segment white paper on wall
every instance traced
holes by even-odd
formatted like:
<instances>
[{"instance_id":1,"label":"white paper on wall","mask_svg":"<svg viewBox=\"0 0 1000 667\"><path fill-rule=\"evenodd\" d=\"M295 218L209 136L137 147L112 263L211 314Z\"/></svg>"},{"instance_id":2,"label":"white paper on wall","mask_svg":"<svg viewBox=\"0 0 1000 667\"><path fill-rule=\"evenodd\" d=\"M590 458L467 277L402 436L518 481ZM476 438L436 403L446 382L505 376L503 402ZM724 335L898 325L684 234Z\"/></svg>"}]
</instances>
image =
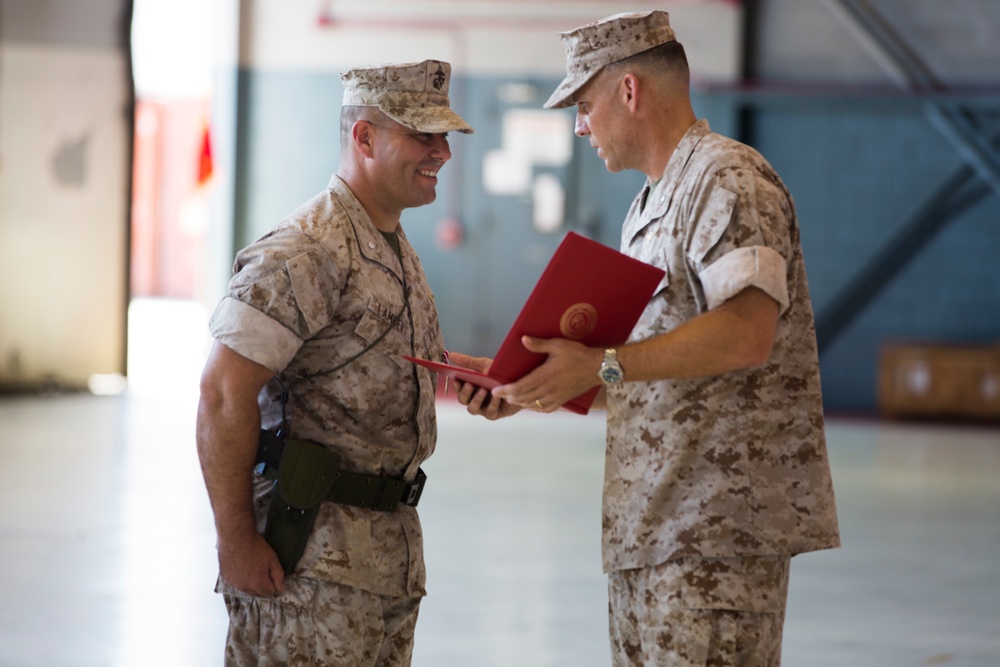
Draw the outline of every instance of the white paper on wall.
<instances>
[{"instance_id":1,"label":"white paper on wall","mask_svg":"<svg viewBox=\"0 0 1000 667\"><path fill-rule=\"evenodd\" d=\"M526 193L530 185L532 166L530 162L522 156L499 149L495 149L484 153L483 170L483 188L489 195L514 196Z\"/></svg>"}]
</instances>

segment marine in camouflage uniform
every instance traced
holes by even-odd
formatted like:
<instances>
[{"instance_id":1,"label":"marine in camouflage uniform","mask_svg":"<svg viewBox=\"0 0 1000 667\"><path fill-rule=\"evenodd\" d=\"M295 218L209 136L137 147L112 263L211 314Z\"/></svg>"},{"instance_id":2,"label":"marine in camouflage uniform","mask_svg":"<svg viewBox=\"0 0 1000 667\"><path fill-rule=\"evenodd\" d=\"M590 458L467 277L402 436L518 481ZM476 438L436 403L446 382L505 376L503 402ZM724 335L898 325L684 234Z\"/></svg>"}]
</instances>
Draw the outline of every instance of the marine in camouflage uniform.
<instances>
[{"instance_id":1,"label":"marine in camouflage uniform","mask_svg":"<svg viewBox=\"0 0 1000 667\"><path fill-rule=\"evenodd\" d=\"M215 437L223 421L219 387L226 387L216 355L257 370L259 419L251 425L254 451L258 430L285 427L289 437L318 443L341 456L341 470L412 481L434 449L436 438L435 401L436 374L402 359L403 355L440 360L444 348L433 298L417 255L399 225L392 232L361 203L358 192L409 192L378 180L363 182L343 160L328 188L301 206L262 238L238 253L228 292L211 318L210 326L216 342L205 373L199 417L199 449L220 536L220 575L217 590L223 594L230 617L226 665L409 665L419 602L425 591L422 533L416 508L401 503L392 512L323 501L300 561L286 578L267 554L265 583L236 585L228 580L222 544L227 514L220 472L224 454ZM451 156L441 133L472 130L447 105L449 65L436 61L353 70L343 75L345 107L377 107L383 115L367 115L386 130L386 141L417 142L419 178L427 179ZM263 532L274 480L251 471L252 463L244 456L247 507L252 501L256 533ZM419 190L433 192L432 181Z\"/></svg>"},{"instance_id":2,"label":"marine in camouflage uniform","mask_svg":"<svg viewBox=\"0 0 1000 667\"><path fill-rule=\"evenodd\" d=\"M631 343L672 330L752 286L765 292L780 304L781 315L769 359L762 365L713 376L646 382L626 382L607 388L608 434L603 511L603 558L613 598L649 575L662 587L663 572L672 572L657 608L669 609L675 627L688 627L701 636L684 647L673 646L669 662L641 661L637 664L779 664L781 632L788 581L788 558L794 554L839 546L835 506L825 442L814 326L792 198L776 174L755 150L710 131L706 121L697 122L676 147L662 179L652 188L648 182L636 199L623 227L622 252L665 270L666 276L630 336ZM730 658L706 662L708 648L726 650L726 644L704 628L724 618L738 618L730 612L749 612L756 623L744 623L743 638L732 642ZM613 621L619 646L635 646L638 624ZM739 654L759 644L764 646L752 661ZM626 598L618 602L626 610L644 598Z\"/></svg>"},{"instance_id":3,"label":"marine in camouflage uniform","mask_svg":"<svg viewBox=\"0 0 1000 667\"><path fill-rule=\"evenodd\" d=\"M784 184L763 157L748 146L714 133L694 116L688 93L687 63L664 11L616 15L561 34L567 54L567 76L545 105L548 109L577 105L576 134L589 137L611 172L634 167L649 177L623 223L621 251L664 270L665 276L623 348L595 351L570 341L526 341L530 350L550 355L543 366L513 384L494 389L490 403L464 386L458 395L473 411L494 419L511 414L510 404L550 411L603 379L608 417L603 513L603 566L609 577L610 627L614 665L779 665L791 556L840 544L825 438L815 332L794 205Z\"/></svg>"}]
</instances>

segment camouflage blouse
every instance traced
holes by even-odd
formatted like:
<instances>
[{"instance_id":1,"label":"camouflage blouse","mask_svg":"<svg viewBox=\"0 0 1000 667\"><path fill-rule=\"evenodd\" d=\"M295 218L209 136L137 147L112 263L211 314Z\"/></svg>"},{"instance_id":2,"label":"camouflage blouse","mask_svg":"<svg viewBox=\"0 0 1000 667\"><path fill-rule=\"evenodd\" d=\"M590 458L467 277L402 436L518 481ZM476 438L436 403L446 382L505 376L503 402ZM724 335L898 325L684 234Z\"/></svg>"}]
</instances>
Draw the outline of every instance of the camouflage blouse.
<instances>
[{"instance_id":1,"label":"camouflage blouse","mask_svg":"<svg viewBox=\"0 0 1000 667\"><path fill-rule=\"evenodd\" d=\"M351 471L413 479L420 464L432 454L436 440L435 395L436 375L401 358L406 355L440 360L444 348L433 297L414 249L399 229L401 262L347 186L335 176L327 189L300 207L265 236L238 253L228 293L212 316L211 327L214 337L240 354L275 371L289 393L286 411L291 437L322 443L342 455L342 467ZM324 502L295 575L335 581L383 595L411 596L424 595L425 576L421 527L415 508L402 505L390 513ZM263 428L275 428L281 423L280 385L272 380L259 395ZM259 528L263 528L271 481L257 477L255 499ZM376 346L335 372L329 370L350 359L385 333Z\"/></svg>"},{"instance_id":2,"label":"camouflage blouse","mask_svg":"<svg viewBox=\"0 0 1000 667\"><path fill-rule=\"evenodd\" d=\"M825 438L815 331L792 196L769 164L752 148L711 132L705 120L692 126L671 156L662 179L651 189L649 183L634 201L623 227L621 251L665 270L667 274L631 334L632 342L659 335L719 305L750 285L764 290L782 306L772 356L762 365L709 378L625 383L608 391L608 438L603 519L603 547L605 571L655 565L677 557L725 557L789 554L834 547L840 543Z\"/></svg>"}]
</instances>

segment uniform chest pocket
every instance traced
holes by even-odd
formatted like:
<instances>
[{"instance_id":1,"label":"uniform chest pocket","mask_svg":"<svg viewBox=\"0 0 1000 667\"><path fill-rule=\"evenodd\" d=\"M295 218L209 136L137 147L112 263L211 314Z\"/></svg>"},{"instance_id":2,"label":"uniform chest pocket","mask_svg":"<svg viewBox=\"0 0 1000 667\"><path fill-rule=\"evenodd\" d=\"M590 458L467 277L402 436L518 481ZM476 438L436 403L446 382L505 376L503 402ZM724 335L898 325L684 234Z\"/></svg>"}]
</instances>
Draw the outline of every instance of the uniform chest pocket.
<instances>
[{"instance_id":1,"label":"uniform chest pocket","mask_svg":"<svg viewBox=\"0 0 1000 667\"><path fill-rule=\"evenodd\" d=\"M653 294L658 295L669 287L671 280L671 273L675 270L671 265L669 230L662 220L649 224L633 242L629 254L633 258L663 270L664 275Z\"/></svg>"},{"instance_id":2,"label":"uniform chest pocket","mask_svg":"<svg viewBox=\"0 0 1000 667\"><path fill-rule=\"evenodd\" d=\"M391 307L374 298L369 301L368 306L354 330L354 334L359 338L366 348L376 349L380 351L397 365L401 365L400 355L409 353L409 337L404 323L405 305Z\"/></svg>"},{"instance_id":3,"label":"uniform chest pocket","mask_svg":"<svg viewBox=\"0 0 1000 667\"><path fill-rule=\"evenodd\" d=\"M664 270L664 274L659 283L655 289L651 298L652 299L660 296L669 289L671 282L671 268L667 262L662 265L655 265Z\"/></svg>"},{"instance_id":4,"label":"uniform chest pocket","mask_svg":"<svg viewBox=\"0 0 1000 667\"><path fill-rule=\"evenodd\" d=\"M702 263L711 250L717 246L722 239L731 222L738 198L737 194L719 187L709 197L704 208L697 219L697 226L693 233L691 241L691 258L698 264Z\"/></svg>"}]
</instances>

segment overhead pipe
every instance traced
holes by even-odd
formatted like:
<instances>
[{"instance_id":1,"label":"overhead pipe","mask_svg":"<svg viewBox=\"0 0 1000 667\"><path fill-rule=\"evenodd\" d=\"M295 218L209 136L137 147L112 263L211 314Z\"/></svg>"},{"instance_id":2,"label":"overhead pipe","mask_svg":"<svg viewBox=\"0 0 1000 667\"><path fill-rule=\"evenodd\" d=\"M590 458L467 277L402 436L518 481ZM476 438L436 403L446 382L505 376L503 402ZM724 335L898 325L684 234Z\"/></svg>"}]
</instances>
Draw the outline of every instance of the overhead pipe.
<instances>
[{"instance_id":1,"label":"overhead pipe","mask_svg":"<svg viewBox=\"0 0 1000 667\"><path fill-rule=\"evenodd\" d=\"M501 3L494 0L463 0L462 7L494 5L502 6L504 10L488 14L459 16L451 21L421 13L401 17L398 13L390 17L382 18L373 15L372 8L380 4L373 0L367 0L363 5L363 16L345 16L334 11L335 0L325 0L318 14L317 23L324 26L359 26L417 29L517 29L546 27L560 30L571 29L577 25L599 19L608 5L635 8L635 0L609 0L587 3L575 0L505 0ZM576 10L572 15L544 14L535 15L525 9L560 5L569 6ZM714 4L738 7L744 5L744 0L688 0L675 4L704 5ZM426 4L426 0L411 0L412 4ZM600 11L593 13L586 13L588 6ZM396 0L396 4L405 4L404 0Z\"/></svg>"}]
</instances>

